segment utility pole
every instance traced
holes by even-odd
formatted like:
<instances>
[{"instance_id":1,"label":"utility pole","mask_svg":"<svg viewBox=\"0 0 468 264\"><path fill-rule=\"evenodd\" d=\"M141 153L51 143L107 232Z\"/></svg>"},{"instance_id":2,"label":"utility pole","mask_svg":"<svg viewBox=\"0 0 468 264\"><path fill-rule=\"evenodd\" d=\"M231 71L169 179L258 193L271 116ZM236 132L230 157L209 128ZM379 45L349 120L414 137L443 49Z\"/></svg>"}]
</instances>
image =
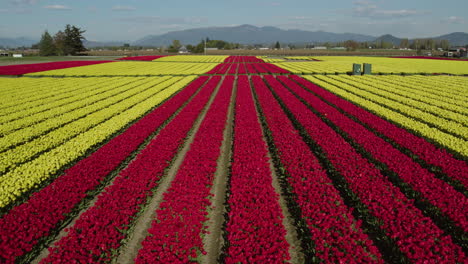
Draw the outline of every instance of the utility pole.
<instances>
[{"instance_id":1,"label":"utility pole","mask_svg":"<svg viewBox=\"0 0 468 264\"><path fill-rule=\"evenodd\" d=\"M206 37L204 40L204 55L206 55Z\"/></svg>"}]
</instances>

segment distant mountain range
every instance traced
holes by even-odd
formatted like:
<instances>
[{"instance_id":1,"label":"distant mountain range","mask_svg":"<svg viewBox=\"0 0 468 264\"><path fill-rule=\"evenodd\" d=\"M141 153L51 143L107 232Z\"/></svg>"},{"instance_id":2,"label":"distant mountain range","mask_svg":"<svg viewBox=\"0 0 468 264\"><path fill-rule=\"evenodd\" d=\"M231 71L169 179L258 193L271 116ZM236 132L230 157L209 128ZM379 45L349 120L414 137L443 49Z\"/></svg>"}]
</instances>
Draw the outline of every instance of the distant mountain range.
<instances>
[{"instance_id":1,"label":"distant mountain range","mask_svg":"<svg viewBox=\"0 0 468 264\"><path fill-rule=\"evenodd\" d=\"M222 40L230 42L245 44L270 44L278 41L282 43L301 43L324 42L337 42L349 40L364 41L372 41L377 37L365 35L348 33L334 33L319 31L314 32L294 29L289 30L285 30L274 27L258 27L250 25L243 25L231 27L217 27L199 28L170 32L160 35L150 35L134 42L135 45L150 46L170 45L174 39L178 39L184 44L196 44L207 37L211 39Z\"/></svg>"},{"instance_id":2,"label":"distant mountain range","mask_svg":"<svg viewBox=\"0 0 468 264\"><path fill-rule=\"evenodd\" d=\"M26 46L24 47L29 47L34 44L38 42L39 41L23 37L17 38L6 38L0 37L0 47L13 47L11 48Z\"/></svg>"},{"instance_id":3,"label":"distant mountain range","mask_svg":"<svg viewBox=\"0 0 468 264\"><path fill-rule=\"evenodd\" d=\"M190 44L197 44L203 39L207 38L243 44L271 44L277 41L284 43L293 43L297 44L333 42L343 42L347 40L353 40L361 42L378 42L382 40L398 45L402 39L388 34L378 37L367 35L348 33L333 33L321 31L309 31L292 29L286 30L270 26L264 27L258 27L251 25L240 25L242 26L224 27L215 27L199 28L170 32L159 35L150 35L130 43L121 41L107 42L85 41L84 45L89 48L93 47L108 46L120 46L126 43L139 46L169 46L175 38L185 45ZM459 32L448 34L431 38L440 40L445 39L449 41L452 46L463 46L468 44L468 33ZM11 47L30 46L39 41L25 38L0 38L0 47Z\"/></svg>"}]
</instances>

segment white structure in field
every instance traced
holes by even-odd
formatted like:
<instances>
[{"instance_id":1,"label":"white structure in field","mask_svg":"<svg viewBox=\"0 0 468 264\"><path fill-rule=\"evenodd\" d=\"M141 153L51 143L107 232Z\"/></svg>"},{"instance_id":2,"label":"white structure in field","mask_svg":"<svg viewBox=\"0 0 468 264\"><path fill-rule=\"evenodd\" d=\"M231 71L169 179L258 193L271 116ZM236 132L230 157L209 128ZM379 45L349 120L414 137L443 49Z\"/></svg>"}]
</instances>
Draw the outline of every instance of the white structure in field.
<instances>
[{"instance_id":1,"label":"white structure in field","mask_svg":"<svg viewBox=\"0 0 468 264\"><path fill-rule=\"evenodd\" d=\"M22 58L23 56L23 54L13 54L12 56L15 58Z\"/></svg>"}]
</instances>

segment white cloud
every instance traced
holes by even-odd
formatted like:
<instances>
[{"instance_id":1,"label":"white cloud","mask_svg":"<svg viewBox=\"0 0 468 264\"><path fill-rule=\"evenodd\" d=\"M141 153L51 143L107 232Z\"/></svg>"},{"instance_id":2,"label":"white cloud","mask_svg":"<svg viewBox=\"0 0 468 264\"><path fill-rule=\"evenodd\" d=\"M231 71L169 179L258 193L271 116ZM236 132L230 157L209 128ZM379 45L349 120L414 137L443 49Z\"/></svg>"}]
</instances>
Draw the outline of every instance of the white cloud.
<instances>
[{"instance_id":1,"label":"white cloud","mask_svg":"<svg viewBox=\"0 0 468 264\"><path fill-rule=\"evenodd\" d=\"M149 24L170 25L185 25L198 24L203 22L206 21L206 18L200 17L170 17L150 16L136 16L132 17L128 17L118 19L122 22L139 23Z\"/></svg>"},{"instance_id":2,"label":"white cloud","mask_svg":"<svg viewBox=\"0 0 468 264\"><path fill-rule=\"evenodd\" d=\"M37 3L39 1L37 0L13 0L10 2L16 5L33 5Z\"/></svg>"},{"instance_id":3,"label":"white cloud","mask_svg":"<svg viewBox=\"0 0 468 264\"><path fill-rule=\"evenodd\" d=\"M44 6L45 9L56 10L71 10L71 8L67 6L63 5L59 5L55 4L57 5L50 5Z\"/></svg>"},{"instance_id":4,"label":"white cloud","mask_svg":"<svg viewBox=\"0 0 468 264\"><path fill-rule=\"evenodd\" d=\"M113 11L134 11L137 9L134 7L130 6L126 6L116 5L118 6L114 6L110 9Z\"/></svg>"},{"instance_id":5,"label":"white cloud","mask_svg":"<svg viewBox=\"0 0 468 264\"><path fill-rule=\"evenodd\" d=\"M453 24L465 24L466 22L466 20L464 18L455 16L451 16L447 18L442 20L442 22Z\"/></svg>"},{"instance_id":6,"label":"white cloud","mask_svg":"<svg viewBox=\"0 0 468 264\"><path fill-rule=\"evenodd\" d=\"M381 9L374 2L370 1L360 0L362 1L357 1L353 2L355 6L353 9L353 15L360 17L383 18L397 18L408 17L428 13L425 11L421 11L410 9L389 10Z\"/></svg>"}]
</instances>

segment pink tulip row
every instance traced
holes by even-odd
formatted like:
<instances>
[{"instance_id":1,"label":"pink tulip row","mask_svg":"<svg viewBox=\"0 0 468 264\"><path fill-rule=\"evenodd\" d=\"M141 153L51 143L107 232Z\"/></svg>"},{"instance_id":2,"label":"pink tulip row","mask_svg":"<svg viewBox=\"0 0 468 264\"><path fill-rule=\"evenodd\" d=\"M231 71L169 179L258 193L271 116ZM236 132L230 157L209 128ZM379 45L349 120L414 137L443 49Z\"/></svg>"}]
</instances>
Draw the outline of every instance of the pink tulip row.
<instances>
[{"instance_id":1,"label":"pink tulip row","mask_svg":"<svg viewBox=\"0 0 468 264\"><path fill-rule=\"evenodd\" d=\"M437 178L431 173L412 160L412 159L396 149L389 143L374 134L363 126L355 122L301 87L301 86L284 76L279 76L278 79L288 86L291 90L302 98L313 107L347 134L377 160L387 165L389 169L397 174L403 181L407 183L416 191L421 193L423 197L446 214L458 225L463 228L464 232L468 231L468 199L462 194L453 189L449 184Z\"/></svg>"},{"instance_id":2,"label":"pink tulip row","mask_svg":"<svg viewBox=\"0 0 468 264\"><path fill-rule=\"evenodd\" d=\"M456 263L466 262L467 258L460 247L452 242L452 238L444 234L428 217L424 217L421 211L415 207L413 201L405 197L403 193L396 187L372 164L355 151L353 147L348 143L311 111L298 99L285 88L281 83L271 76L264 76L267 81L297 120L301 123L308 135L319 145L329 161L348 183L350 190L355 193L368 208L371 214L381 220L381 227L391 239L395 239L399 249L413 262Z\"/></svg>"},{"instance_id":3,"label":"pink tulip row","mask_svg":"<svg viewBox=\"0 0 468 264\"><path fill-rule=\"evenodd\" d=\"M37 72L69 68L74 67L84 66L105 63L112 62L114 61L61 61L59 62L38 63L34 64L24 64L16 65L0 66L0 75L19 75Z\"/></svg>"},{"instance_id":4,"label":"pink tulip row","mask_svg":"<svg viewBox=\"0 0 468 264\"><path fill-rule=\"evenodd\" d=\"M229 209L226 229L227 245L224 262L229 263L282 263L289 259L288 249L289 245L285 239L286 232L282 223L283 216L279 205L278 196L272 184L272 177L269 162L267 146L262 137L262 130L257 115L249 83L248 76L239 76L238 79L235 112L233 149L231 169L230 188L227 202Z\"/></svg>"},{"instance_id":5,"label":"pink tulip row","mask_svg":"<svg viewBox=\"0 0 468 264\"><path fill-rule=\"evenodd\" d=\"M200 127L169 189L164 195L164 199L156 213L156 218L148 231L150 235L146 237L142 244L144 248L140 250L136 259L136 263L186 263L199 257L204 253L202 235L207 232L204 224L207 220L207 208L210 204L211 192L218 159L223 138L223 134L227 118L227 114L234 82L234 76L226 76L214 101Z\"/></svg>"},{"instance_id":6,"label":"pink tulip row","mask_svg":"<svg viewBox=\"0 0 468 264\"><path fill-rule=\"evenodd\" d=\"M366 234L362 230L360 221L356 221L351 213L351 209L346 206L343 200L317 159L295 129L265 84L260 76L253 76L252 79L262 110L280 159L289 176L288 181L296 197L295 201L300 207L301 216L306 222L315 245L316 255L326 263L351 262L365 263L366 262L383 263L380 252Z\"/></svg>"},{"instance_id":7,"label":"pink tulip row","mask_svg":"<svg viewBox=\"0 0 468 264\"><path fill-rule=\"evenodd\" d=\"M88 263L99 263L111 260L113 252L121 246L121 242L126 236L128 230L141 208L152 195L152 191L157 187L160 180L184 141L198 116L208 101L221 77L215 76L205 86L176 116L169 124L162 129L159 133L139 154L114 180L98 197L96 203L81 215L72 227L68 229L68 233L53 246L49 248L49 255L40 263L71 263L72 261Z\"/></svg>"},{"instance_id":8,"label":"pink tulip row","mask_svg":"<svg viewBox=\"0 0 468 264\"><path fill-rule=\"evenodd\" d=\"M258 58L254 56L230 56L224 60L224 62L235 63L250 63L254 62L255 63L260 62L264 62L263 60Z\"/></svg>"},{"instance_id":9,"label":"pink tulip row","mask_svg":"<svg viewBox=\"0 0 468 264\"><path fill-rule=\"evenodd\" d=\"M165 55L161 55L159 56L142 56L124 57L117 59L120 60L127 60L144 61L152 61L163 57L167 57Z\"/></svg>"},{"instance_id":10,"label":"pink tulip row","mask_svg":"<svg viewBox=\"0 0 468 264\"><path fill-rule=\"evenodd\" d=\"M393 124L359 107L312 83L293 74L290 78L339 108L378 132L389 138L401 146L408 149L418 156L423 160L429 164L437 166L441 168L442 172L451 178L460 182L468 189L468 166L466 162L458 160L445 150L437 148L432 144L428 142L423 138L416 136L408 131Z\"/></svg>"},{"instance_id":11,"label":"pink tulip row","mask_svg":"<svg viewBox=\"0 0 468 264\"><path fill-rule=\"evenodd\" d=\"M207 81L208 77L200 77L194 81L183 90L150 113L119 135L114 138L95 152L66 171L49 185L32 195L28 201L12 209L0 219L0 259L4 258L7 263L12 263L17 258L31 251L40 239L51 234L59 223L67 219L67 215L71 213L77 205L105 179L108 174L114 170L152 133L159 127L187 101L193 93L197 90Z\"/></svg>"}]
</instances>

